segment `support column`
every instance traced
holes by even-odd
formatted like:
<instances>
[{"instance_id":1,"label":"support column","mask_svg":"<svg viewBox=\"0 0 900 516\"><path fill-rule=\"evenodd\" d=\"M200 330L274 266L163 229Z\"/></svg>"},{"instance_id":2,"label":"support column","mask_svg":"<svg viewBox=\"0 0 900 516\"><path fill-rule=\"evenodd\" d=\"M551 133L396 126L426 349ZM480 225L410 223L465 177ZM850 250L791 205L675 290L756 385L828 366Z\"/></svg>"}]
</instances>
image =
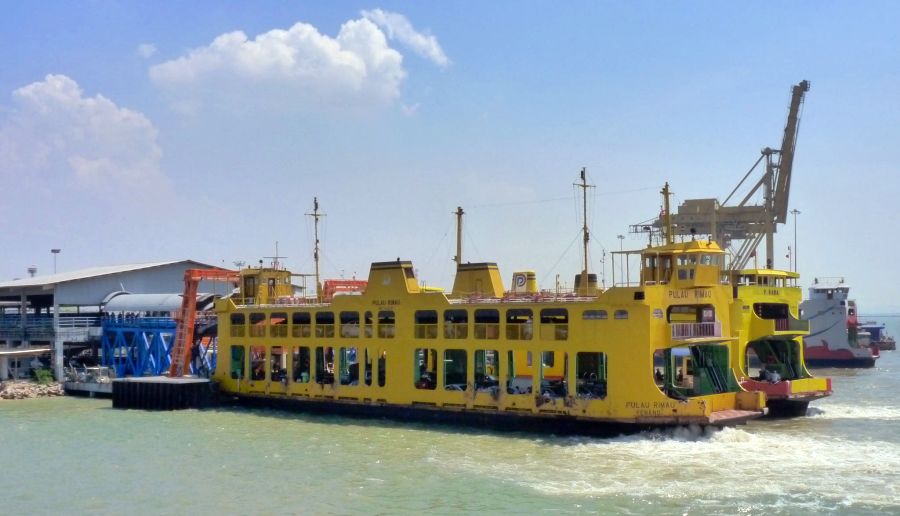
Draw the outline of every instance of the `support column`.
<instances>
[{"instance_id":1,"label":"support column","mask_svg":"<svg viewBox=\"0 0 900 516\"><path fill-rule=\"evenodd\" d=\"M59 323L59 307L54 289L53 300L53 326L54 344L51 356L52 365L56 380L61 382L64 378L64 345L63 340L60 334Z\"/></svg>"},{"instance_id":2,"label":"support column","mask_svg":"<svg viewBox=\"0 0 900 516\"><path fill-rule=\"evenodd\" d=\"M0 359L0 380L5 380L9 379L9 364L8 357L2 356ZM12 340L5 340L5 348L9 350L12 346Z\"/></svg>"},{"instance_id":3,"label":"support column","mask_svg":"<svg viewBox=\"0 0 900 516\"><path fill-rule=\"evenodd\" d=\"M27 327L27 297L24 293L20 295L20 328L22 332L22 339L19 345L27 347L29 344L26 331Z\"/></svg>"}]
</instances>

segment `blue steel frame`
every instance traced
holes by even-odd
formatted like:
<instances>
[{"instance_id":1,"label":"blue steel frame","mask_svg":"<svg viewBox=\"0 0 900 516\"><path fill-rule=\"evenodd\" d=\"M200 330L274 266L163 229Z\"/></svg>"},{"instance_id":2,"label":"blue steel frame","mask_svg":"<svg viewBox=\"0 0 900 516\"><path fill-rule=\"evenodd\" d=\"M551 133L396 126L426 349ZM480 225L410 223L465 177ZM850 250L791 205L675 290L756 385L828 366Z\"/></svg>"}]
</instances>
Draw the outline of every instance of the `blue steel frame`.
<instances>
[{"instance_id":1,"label":"blue steel frame","mask_svg":"<svg viewBox=\"0 0 900 516\"><path fill-rule=\"evenodd\" d=\"M155 376L167 374L170 365L170 355L174 341L176 326L174 319L161 317L107 316L102 319L101 358L102 365L113 368L117 377L134 376ZM208 375L215 370L216 358L216 338L211 338L207 344L200 342L200 356L202 360L199 372ZM193 360L190 366L190 374L199 374Z\"/></svg>"}]
</instances>

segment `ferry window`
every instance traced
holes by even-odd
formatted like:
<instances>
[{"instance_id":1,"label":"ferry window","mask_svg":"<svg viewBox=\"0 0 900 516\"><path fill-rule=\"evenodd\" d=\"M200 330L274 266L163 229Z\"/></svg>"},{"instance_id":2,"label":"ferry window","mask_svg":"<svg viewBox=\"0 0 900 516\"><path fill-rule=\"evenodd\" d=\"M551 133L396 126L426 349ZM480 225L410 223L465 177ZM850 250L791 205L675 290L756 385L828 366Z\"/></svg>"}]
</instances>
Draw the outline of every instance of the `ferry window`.
<instances>
[{"instance_id":1,"label":"ferry window","mask_svg":"<svg viewBox=\"0 0 900 516\"><path fill-rule=\"evenodd\" d=\"M671 323L690 323L699 322L699 318L698 307L691 305L672 305L667 310L667 321Z\"/></svg>"},{"instance_id":2,"label":"ferry window","mask_svg":"<svg viewBox=\"0 0 900 516\"><path fill-rule=\"evenodd\" d=\"M365 385L370 386L372 383L372 357L370 354L369 348L364 348L364 366L365 364L364 379Z\"/></svg>"},{"instance_id":3,"label":"ferry window","mask_svg":"<svg viewBox=\"0 0 900 516\"><path fill-rule=\"evenodd\" d=\"M293 347L293 358L292 362L293 366L293 381L297 383L308 383L310 378L310 353L308 347Z\"/></svg>"},{"instance_id":4,"label":"ferry window","mask_svg":"<svg viewBox=\"0 0 900 516\"><path fill-rule=\"evenodd\" d=\"M540 330L542 339L549 340L567 340L568 332L568 311L563 308L549 308L540 310L540 321L541 325Z\"/></svg>"},{"instance_id":5,"label":"ferry window","mask_svg":"<svg viewBox=\"0 0 900 516\"><path fill-rule=\"evenodd\" d=\"M693 280L695 277L695 268L679 268L678 271L678 280Z\"/></svg>"},{"instance_id":6,"label":"ferry window","mask_svg":"<svg viewBox=\"0 0 900 516\"><path fill-rule=\"evenodd\" d=\"M467 354L465 350L457 349L449 349L444 351L444 389L451 391L465 391L467 388Z\"/></svg>"},{"instance_id":7,"label":"ferry window","mask_svg":"<svg viewBox=\"0 0 900 516\"><path fill-rule=\"evenodd\" d=\"M387 351L382 350L379 358L377 367L378 371L378 387L384 387L386 383L386 361Z\"/></svg>"},{"instance_id":8,"label":"ferry window","mask_svg":"<svg viewBox=\"0 0 900 516\"><path fill-rule=\"evenodd\" d=\"M499 366L500 356L498 351L494 350L475 350L475 375L474 377L476 390L483 391L497 388L499 384Z\"/></svg>"},{"instance_id":9,"label":"ferry window","mask_svg":"<svg viewBox=\"0 0 900 516\"><path fill-rule=\"evenodd\" d=\"M369 338L373 337L373 316L371 311L366 311L364 315L364 337Z\"/></svg>"},{"instance_id":10,"label":"ferry window","mask_svg":"<svg viewBox=\"0 0 900 516\"><path fill-rule=\"evenodd\" d=\"M629 311L620 309L621 310L616 310L614 313L614 318L619 320L628 319L628 312Z\"/></svg>"},{"instance_id":11,"label":"ferry window","mask_svg":"<svg viewBox=\"0 0 900 516\"><path fill-rule=\"evenodd\" d=\"M334 325L335 321L333 312L317 312L315 316L316 328L316 337L325 338L333 338L335 334Z\"/></svg>"},{"instance_id":12,"label":"ferry window","mask_svg":"<svg viewBox=\"0 0 900 516\"><path fill-rule=\"evenodd\" d=\"M531 309L509 309L506 313L506 338L512 340L531 340L533 335L533 313Z\"/></svg>"},{"instance_id":13,"label":"ferry window","mask_svg":"<svg viewBox=\"0 0 900 516\"><path fill-rule=\"evenodd\" d=\"M312 325L310 313L306 312L294 312L292 315L292 336L296 338L306 338L311 337L312 331Z\"/></svg>"},{"instance_id":14,"label":"ferry window","mask_svg":"<svg viewBox=\"0 0 900 516\"><path fill-rule=\"evenodd\" d=\"M258 279L254 276L245 276L244 279L243 289L242 293L245 298L245 304L254 304L254 299L257 294L257 285L256 280Z\"/></svg>"},{"instance_id":15,"label":"ferry window","mask_svg":"<svg viewBox=\"0 0 900 516\"><path fill-rule=\"evenodd\" d=\"M341 331L341 337L348 338L357 338L359 335L359 312L351 311L340 311Z\"/></svg>"},{"instance_id":16,"label":"ferry window","mask_svg":"<svg viewBox=\"0 0 900 516\"><path fill-rule=\"evenodd\" d=\"M395 311L383 310L378 312L378 336L381 338L394 338L395 332Z\"/></svg>"},{"instance_id":17,"label":"ferry window","mask_svg":"<svg viewBox=\"0 0 900 516\"><path fill-rule=\"evenodd\" d=\"M281 346L275 346L271 348L270 357L270 377L271 381L276 382L287 381L286 357Z\"/></svg>"},{"instance_id":18,"label":"ferry window","mask_svg":"<svg viewBox=\"0 0 900 516\"><path fill-rule=\"evenodd\" d=\"M251 313L249 318L250 326L250 337L264 337L266 328L265 326L266 322L266 315L263 313Z\"/></svg>"},{"instance_id":19,"label":"ferry window","mask_svg":"<svg viewBox=\"0 0 900 516\"><path fill-rule=\"evenodd\" d=\"M332 347L320 347L316 347L316 368L315 372L316 376L316 382L320 384L334 384L334 351Z\"/></svg>"},{"instance_id":20,"label":"ferry window","mask_svg":"<svg viewBox=\"0 0 900 516\"><path fill-rule=\"evenodd\" d=\"M582 319L587 320L604 320L608 319L608 314L606 310L584 310Z\"/></svg>"},{"instance_id":21,"label":"ferry window","mask_svg":"<svg viewBox=\"0 0 900 516\"><path fill-rule=\"evenodd\" d=\"M245 352L245 346L233 345L231 347L231 361L230 365L231 377L233 379L243 379L245 375L245 362L244 358Z\"/></svg>"},{"instance_id":22,"label":"ferry window","mask_svg":"<svg viewBox=\"0 0 900 516\"><path fill-rule=\"evenodd\" d=\"M357 348L353 347L341 347L339 353L339 376L341 385L358 385L359 381L359 366L357 354Z\"/></svg>"},{"instance_id":23,"label":"ferry window","mask_svg":"<svg viewBox=\"0 0 900 516\"><path fill-rule=\"evenodd\" d=\"M607 391L607 365L605 353L593 352L580 352L576 354L576 367L577 397L582 398L587 398L602 399L606 397Z\"/></svg>"},{"instance_id":24,"label":"ferry window","mask_svg":"<svg viewBox=\"0 0 900 516\"><path fill-rule=\"evenodd\" d=\"M264 346L252 346L250 349L250 358L251 380L255 381L264 380L266 375L266 350Z\"/></svg>"},{"instance_id":25,"label":"ferry window","mask_svg":"<svg viewBox=\"0 0 900 516\"><path fill-rule=\"evenodd\" d=\"M789 315L789 309L787 304L781 303L754 303L753 308L755 314L762 319L788 319Z\"/></svg>"},{"instance_id":26,"label":"ferry window","mask_svg":"<svg viewBox=\"0 0 900 516\"><path fill-rule=\"evenodd\" d=\"M245 317L243 313L238 313L236 314L231 314L230 319L230 335L233 337L245 337Z\"/></svg>"},{"instance_id":27,"label":"ferry window","mask_svg":"<svg viewBox=\"0 0 900 516\"><path fill-rule=\"evenodd\" d=\"M499 339L499 311L495 309L476 309L474 315L474 328L475 338L480 339Z\"/></svg>"},{"instance_id":28,"label":"ferry window","mask_svg":"<svg viewBox=\"0 0 900 516\"><path fill-rule=\"evenodd\" d=\"M507 363L508 371L506 389L508 394L532 394L532 370L530 366L530 362L531 352L525 352L521 350L511 350L507 352ZM520 361L526 356L528 366L524 367Z\"/></svg>"},{"instance_id":29,"label":"ferry window","mask_svg":"<svg viewBox=\"0 0 900 516\"><path fill-rule=\"evenodd\" d=\"M437 372L437 353L435 349L418 348L414 350L414 384L417 389L424 389L433 390L436 388Z\"/></svg>"},{"instance_id":30,"label":"ferry window","mask_svg":"<svg viewBox=\"0 0 900 516\"><path fill-rule=\"evenodd\" d=\"M437 311L431 310L419 310L414 313L415 329L415 338L422 339L433 339L437 338L438 329L437 328L438 320Z\"/></svg>"},{"instance_id":31,"label":"ferry window","mask_svg":"<svg viewBox=\"0 0 900 516\"><path fill-rule=\"evenodd\" d=\"M272 337L278 338L287 337L287 313L282 312L271 313L270 320L270 333Z\"/></svg>"},{"instance_id":32,"label":"ferry window","mask_svg":"<svg viewBox=\"0 0 900 516\"><path fill-rule=\"evenodd\" d=\"M540 378L541 394L543 398L554 398L565 397L567 394L566 382L567 360L567 353L559 352L562 358L562 361L556 361L555 356L557 352L551 351L545 351L541 353Z\"/></svg>"},{"instance_id":33,"label":"ferry window","mask_svg":"<svg viewBox=\"0 0 900 516\"><path fill-rule=\"evenodd\" d=\"M542 354L542 365L545 367L554 367L555 361L555 352L551 351L543 351Z\"/></svg>"},{"instance_id":34,"label":"ferry window","mask_svg":"<svg viewBox=\"0 0 900 516\"><path fill-rule=\"evenodd\" d=\"M468 337L468 310L444 310L444 328L445 338L452 339L464 339Z\"/></svg>"}]
</instances>

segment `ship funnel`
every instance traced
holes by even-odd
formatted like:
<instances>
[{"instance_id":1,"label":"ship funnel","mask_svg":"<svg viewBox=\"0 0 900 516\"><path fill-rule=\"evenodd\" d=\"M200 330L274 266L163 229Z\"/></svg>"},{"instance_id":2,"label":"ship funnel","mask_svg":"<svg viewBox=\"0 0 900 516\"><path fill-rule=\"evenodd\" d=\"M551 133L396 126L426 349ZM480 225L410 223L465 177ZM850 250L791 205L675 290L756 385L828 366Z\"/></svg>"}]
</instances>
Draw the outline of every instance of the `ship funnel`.
<instances>
[{"instance_id":1,"label":"ship funnel","mask_svg":"<svg viewBox=\"0 0 900 516\"><path fill-rule=\"evenodd\" d=\"M538 292L536 279L536 275L534 271L526 270L528 271L521 271L513 273L512 284L512 294L533 294Z\"/></svg>"},{"instance_id":2,"label":"ship funnel","mask_svg":"<svg viewBox=\"0 0 900 516\"><path fill-rule=\"evenodd\" d=\"M587 294L593 296L598 294L597 281L597 274L593 273L589 273L587 276ZM580 273L575 275L575 291L581 295L581 293L585 292L583 280L584 280L583 274Z\"/></svg>"}]
</instances>

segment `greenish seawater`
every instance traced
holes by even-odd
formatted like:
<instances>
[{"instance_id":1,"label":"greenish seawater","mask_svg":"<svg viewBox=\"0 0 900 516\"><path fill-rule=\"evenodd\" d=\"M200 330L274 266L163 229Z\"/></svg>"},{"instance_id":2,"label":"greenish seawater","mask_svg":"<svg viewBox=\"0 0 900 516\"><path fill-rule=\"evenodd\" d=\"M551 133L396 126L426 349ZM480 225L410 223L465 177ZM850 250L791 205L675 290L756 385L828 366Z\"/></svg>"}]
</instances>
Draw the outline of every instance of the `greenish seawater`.
<instances>
[{"instance_id":1,"label":"greenish seawater","mask_svg":"<svg viewBox=\"0 0 900 516\"><path fill-rule=\"evenodd\" d=\"M65 398L0 402L0 487L1 514L254 514L537 513L696 514L900 514L900 351L886 352L875 370L819 370L815 373L834 377L835 396L813 404L808 417L781 421L754 421L741 427L706 433L690 429L606 439L492 433L475 430L236 408L162 413L113 410L108 400Z\"/></svg>"}]
</instances>

